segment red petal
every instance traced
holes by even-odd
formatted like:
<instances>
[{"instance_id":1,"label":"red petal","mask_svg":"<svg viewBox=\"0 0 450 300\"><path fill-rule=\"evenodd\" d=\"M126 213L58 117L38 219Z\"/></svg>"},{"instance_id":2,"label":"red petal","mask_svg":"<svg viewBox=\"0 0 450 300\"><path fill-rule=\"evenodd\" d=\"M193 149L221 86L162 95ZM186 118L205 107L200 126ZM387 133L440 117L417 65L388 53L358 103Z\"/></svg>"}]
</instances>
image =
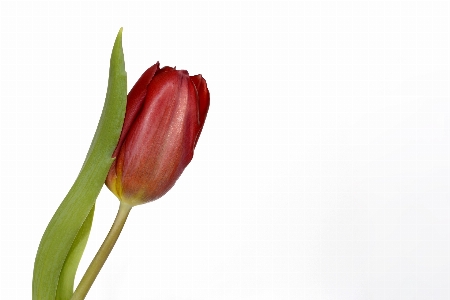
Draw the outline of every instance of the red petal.
<instances>
[{"instance_id":1,"label":"red petal","mask_svg":"<svg viewBox=\"0 0 450 300\"><path fill-rule=\"evenodd\" d=\"M121 197L121 176L123 165L123 155L120 155L120 150L130 128L133 122L141 109L142 108L147 91L147 87L157 71L159 70L159 62L158 62L145 71L130 91L127 97L127 104L124 122L118 143L113 153L112 157L116 157L111 166L105 182L107 186L116 196Z\"/></svg>"},{"instance_id":2,"label":"red petal","mask_svg":"<svg viewBox=\"0 0 450 300\"><path fill-rule=\"evenodd\" d=\"M195 86L196 87L199 99L199 118L200 126L203 127L209 108L210 102L210 96L205 79L199 74L200 75L192 76L190 77Z\"/></svg>"},{"instance_id":3,"label":"red petal","mask_svg":"<svg viewBox=\"0 0 450 300\"><path fill-rule=\"evenodd\" d=\"M112 157L116 157L131 126L137 115L141 109L145 99L147 92L147 87L157 71L159 70L159 62L158 62L144 72L136 83L130 91L127 97L127 102L125 118L120 138L115 150Z\"/></svg>"},{"instance_id":4,"label":"red petal","mask_svg":"<svg viewBox=\"0 0 450 300\"><path fill-rule=\"evenodd\" d=\"M210 96L205 79L200 75L192 76L190 77L197 90L198 98L198 113L199 123L200 127L195 140L194 147L196 146L198 140L202 130L209 109L210 101Z\"/></svg>"}]
</instances>

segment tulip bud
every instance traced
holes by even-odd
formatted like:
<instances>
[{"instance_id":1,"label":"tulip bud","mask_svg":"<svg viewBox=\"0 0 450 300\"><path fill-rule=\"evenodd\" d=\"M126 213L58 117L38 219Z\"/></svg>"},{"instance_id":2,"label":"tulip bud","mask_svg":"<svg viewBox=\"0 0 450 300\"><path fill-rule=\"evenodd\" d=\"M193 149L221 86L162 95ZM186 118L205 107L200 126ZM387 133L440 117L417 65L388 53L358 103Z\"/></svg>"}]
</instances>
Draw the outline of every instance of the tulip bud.
<instances>
[{"instance_id":1,"label":"tulip bud","mask_svg":"<svg viewBox=\"0 0 450 300\"><path fill-rule=\"evenodd\" d=\"M206 82L201 75L189 76L188 72L183 70L176 70L170 67L159 68L158 62L143 73L128 95L126 113L121 135L117 146L113 154L116 158L111 167L106 180L107 187L122 201L134 206L158 199L170 190L191 160L198 139L203 127L209 107L210 97Z\"/></svg>"}]
</instances>

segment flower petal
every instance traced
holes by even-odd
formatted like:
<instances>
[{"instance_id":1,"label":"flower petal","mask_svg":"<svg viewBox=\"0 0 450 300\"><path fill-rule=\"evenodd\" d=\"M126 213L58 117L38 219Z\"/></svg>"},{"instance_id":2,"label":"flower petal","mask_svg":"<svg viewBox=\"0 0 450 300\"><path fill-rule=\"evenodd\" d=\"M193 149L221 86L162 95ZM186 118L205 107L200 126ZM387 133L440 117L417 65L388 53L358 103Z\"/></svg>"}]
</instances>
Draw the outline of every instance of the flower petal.
<instances>
[{"instance_id":1,"label":"flower petal","mask_svg":"<svg viewBox=\"0 0 450 300\"><path fill-rule=\"evenodd\" d=\"M195 146L200 135L209 109L210 101L210 94L205 80L202 76L201 74L198 75L189 77L195 86L197 90L198 97L199 119L200 128L195 141Z\"/></svg>"},{"instance_id":2,"label":"flower petal","mask_svg":"<svg viewBox=\"0 0 450 300\"><path fill-rule=\"evenodd\" d=\"M125 138L131 126L137 115L140 111L144 102L147 92L147 87L157 71L159 71L159 61L151 67L146 70L139 79L130 91L127 98L127 102L126 113L124 123L119 141L115 150L112 157L116 157L117 154L122 145Z\"/></svg>"}]
</instances>

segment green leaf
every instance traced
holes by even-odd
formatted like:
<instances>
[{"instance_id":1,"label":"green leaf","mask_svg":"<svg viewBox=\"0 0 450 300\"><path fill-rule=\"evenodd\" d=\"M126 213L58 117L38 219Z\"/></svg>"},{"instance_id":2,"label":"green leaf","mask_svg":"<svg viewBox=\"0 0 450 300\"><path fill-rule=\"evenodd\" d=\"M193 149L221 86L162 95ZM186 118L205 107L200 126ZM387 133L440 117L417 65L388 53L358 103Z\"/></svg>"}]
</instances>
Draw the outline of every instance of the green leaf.
<instances>
[{"instance_id":1,"label":"green leaf","mask_svg":"<svg viewBox=\"0 0 450 300\"><path fill-rule=\"evenodd\" d=\"M84 223L94 206L97 196L102 188L113 159L112 154L117 144L121 131L125 114L127 91L127 80L122 45L122 27L116 38L111 56L108 86L105 102L98 126L82 168L74 184L50 221L42 237L35 260L32 287L32 300L52 300L56 298L59 281L64 268L64 276L76 273L69 268L76 268L78 264L74 260L76 255L71 257L71 261L65 267L65 262L71 254L71 250ZM65 288L72 286L66 282L74 279L70 278L63 278L65 282L60 285ZM60 290L57 295L67 295L73 292Z\"/></svg>"},{"instance_id":2,"label":"green leaf","mask_svg":"<svg viewBox=\"0 0 450 300\"><path fill-rule=\"evenodd\" d=\"M59 281L56 293L56 299L61 300L70 299L73 293L74 280L78 266L87 243L91 228L94 214L95 205L91 210L88 216L82 225L69 251L69 253L64 263L64 265L60 275Z\"/></svg>"}]
</instances>

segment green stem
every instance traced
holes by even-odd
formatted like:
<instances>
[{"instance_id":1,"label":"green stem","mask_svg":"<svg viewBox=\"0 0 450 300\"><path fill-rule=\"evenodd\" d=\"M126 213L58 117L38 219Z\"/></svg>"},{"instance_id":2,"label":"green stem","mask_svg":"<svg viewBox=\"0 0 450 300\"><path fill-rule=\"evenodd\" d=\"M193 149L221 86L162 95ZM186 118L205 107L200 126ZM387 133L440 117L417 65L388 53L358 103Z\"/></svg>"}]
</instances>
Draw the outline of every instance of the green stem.
<instances>
[{"instance_id":1,"label":"green stem","mask_svg":"<svg viewBox=\"0 0 450 300\"><path fill-rule=\"evenodd\" d=\"M126 203L120 202L120 206L117 215L111 228L108 234L93 260L92 261L71 298L71 300L80 300L84 299L104 264L115 244L120 234L132 207Z\"/></svg>"}]
</instances>

